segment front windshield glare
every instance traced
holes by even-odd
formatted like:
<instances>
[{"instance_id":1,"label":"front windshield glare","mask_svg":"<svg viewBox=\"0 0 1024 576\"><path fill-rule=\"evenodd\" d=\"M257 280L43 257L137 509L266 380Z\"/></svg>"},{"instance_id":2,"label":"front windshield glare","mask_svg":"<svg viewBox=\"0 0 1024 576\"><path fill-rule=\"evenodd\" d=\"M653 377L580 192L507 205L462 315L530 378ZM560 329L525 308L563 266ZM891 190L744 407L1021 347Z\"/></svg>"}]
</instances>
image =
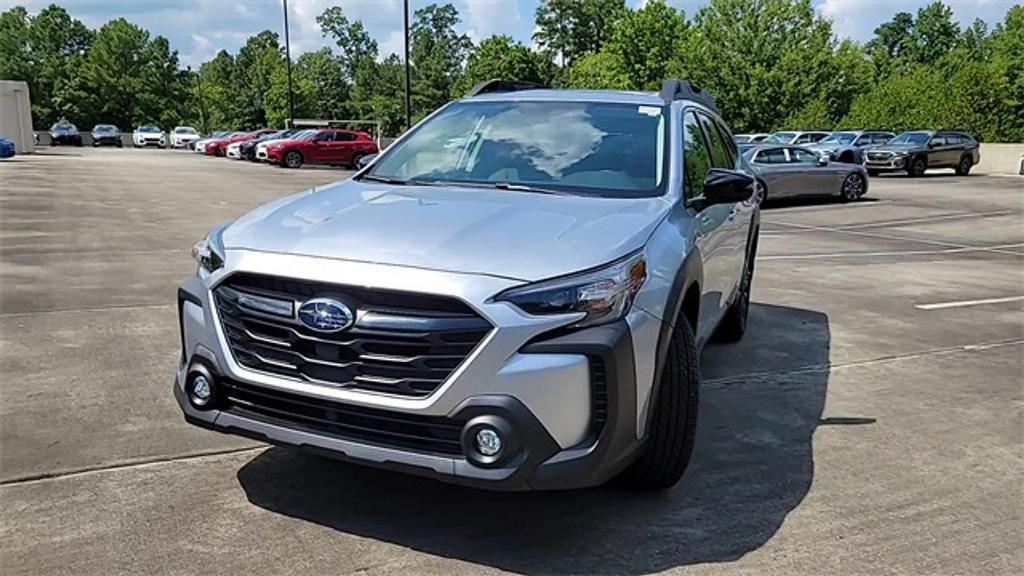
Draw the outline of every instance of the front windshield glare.
<instances>
[{"instance_id":1,"label":"front windshield glare","mask_svg":"<svg viewBox=\"0 0 1024 576\"><path fill-rule=\"evenodd\" d=\"M905 145L909 144L916 145L920 145L924 144L928 141L930 136L928 133L918 132L909 132L901 134L889 142L889 144L896 145Z\"/></svg>"},{"instance_id":2,"label":"front windshield glare","mask_svg":"<svg viewBox=\"0 0 1024 576\"><path fill-rule=\"evenodd\" d=\"M838 132L830 135L821 141L822 144L849 144L856 138L856 134L847 132Z\"/></svg>"},{"instance_id":3,"label":"front windshield glare","mask_svg":"<svg viewBox=\"0 0 1024 576\"><path fill-rule=\"evenodd\" d=\"M768 144L784 144L788 143L793 140L796 134L791 132L780 132L771 135L762 142Z\"/></svg>"},{"instance_id":4,"label":"front windshield glare","mask_svg":"<svg viewBox=\"0 0 1024 576\"><path fill-rule=\"evenodd\" d=\"M604 103L528 101L524 102L460 102L453 104L422 125L375 163L369 175L381 178L474 184L511 184L585 195L634 197L660 195L664 185L665 117L663 107Z\"/></svg>"}]
</instances>

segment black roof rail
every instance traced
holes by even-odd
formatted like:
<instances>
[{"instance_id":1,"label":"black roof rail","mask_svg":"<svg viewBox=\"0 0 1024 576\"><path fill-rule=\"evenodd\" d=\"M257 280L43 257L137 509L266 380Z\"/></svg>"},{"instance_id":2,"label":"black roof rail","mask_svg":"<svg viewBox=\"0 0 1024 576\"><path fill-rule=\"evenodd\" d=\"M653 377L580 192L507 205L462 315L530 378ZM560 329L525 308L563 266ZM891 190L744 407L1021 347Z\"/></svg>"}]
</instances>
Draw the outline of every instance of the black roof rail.
<instances>
[{"instance_id":1,"label":"black roof rail","mask_svg":"<svg viewBox=\"0 0 1024 576\"><path fill-rule=\"evenodd\" d=\"M659 95L666 104L670 104L674 101L679 100L690 100L695 101L709 108L717 113L718 110L713 98L703 89L687 80L673 79L669 79L664 81L661 89Z\"/></svg>"},{"instance_id":2,"label":"black roof rail","mask_svg":"<svg viewBox=\"0 0 1024 576\"><path fill-rule=\"evenodd\" d=\"M489 93L510 92L544 88L544 86L535 83L497 79L490 79L476 84L466 95L466 97L474 97L480 95Z\"/></svg>"}]
</instances>

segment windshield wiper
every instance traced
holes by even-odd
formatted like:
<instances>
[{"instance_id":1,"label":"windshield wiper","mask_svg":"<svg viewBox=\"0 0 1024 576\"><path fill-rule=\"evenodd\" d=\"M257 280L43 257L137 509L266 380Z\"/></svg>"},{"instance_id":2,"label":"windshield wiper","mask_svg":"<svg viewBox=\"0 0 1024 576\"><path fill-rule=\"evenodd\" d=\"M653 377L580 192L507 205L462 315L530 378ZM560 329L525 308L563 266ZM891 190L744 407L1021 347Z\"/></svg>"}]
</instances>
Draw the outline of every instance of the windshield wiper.
<instances>
[{"instance_id":1,"label":"windshield wiper","mask_svg":"<svg viewBox=\"0 0 1024 576\"><path fill-rule=\"evenodd\" d=\"M520 184L504 183L499 182L492 184L492 187L498 189L512 191L526 192L565 196L571 194L553 189L543 188Z\"/></svg>"},{"instance_id":2,"label":"windshield wiper","mask_svg":"<svg viewBox=\"0 0 1024 576\"><path fill-rule=\"evenodd\" d=\"M359 177L360 180L367 180L384 183L396 185L405 185L410 184L410 182L402 179L379 176L374 175L370 174L366 174Z\"/></svg>"}]
</instances>

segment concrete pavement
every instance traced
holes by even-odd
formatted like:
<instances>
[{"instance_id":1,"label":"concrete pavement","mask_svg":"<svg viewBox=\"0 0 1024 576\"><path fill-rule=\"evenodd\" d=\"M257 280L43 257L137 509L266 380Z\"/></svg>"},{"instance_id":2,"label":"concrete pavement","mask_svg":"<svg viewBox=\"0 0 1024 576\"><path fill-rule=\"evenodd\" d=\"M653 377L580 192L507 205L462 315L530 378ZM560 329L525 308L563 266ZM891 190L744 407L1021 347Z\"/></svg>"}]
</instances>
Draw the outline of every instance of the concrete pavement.
<instances>
[{"instance_id":1,"label":"concrete pavement","mask_svg":"<svg viewBox=\"0 0 1024 576\"><path fill-rule=\"evenodd\" d=\"M701 360L705 379L695 457L681 484L664 495L636 495L613 487L569 493L493 494L338 463L184 425L169 391L178 347L173 301L176 283L194 268L187 250L207 229L267 200L346 176L338 170L290 171L163 150L60 149L0 165L0 543L0 566L4 574L192 574L208 571L260 574L476 574L480 573L603 574L691 573L696 574L1007 574L1024 565L1024 448L1024 302L973 303L1024 295L1024 178L938 175L915 180L897 176L873 179L870 200L849 205L809 200L772 206L764 213L750 330L741 344L709 346Z\"/></svg>"}]
</instances>

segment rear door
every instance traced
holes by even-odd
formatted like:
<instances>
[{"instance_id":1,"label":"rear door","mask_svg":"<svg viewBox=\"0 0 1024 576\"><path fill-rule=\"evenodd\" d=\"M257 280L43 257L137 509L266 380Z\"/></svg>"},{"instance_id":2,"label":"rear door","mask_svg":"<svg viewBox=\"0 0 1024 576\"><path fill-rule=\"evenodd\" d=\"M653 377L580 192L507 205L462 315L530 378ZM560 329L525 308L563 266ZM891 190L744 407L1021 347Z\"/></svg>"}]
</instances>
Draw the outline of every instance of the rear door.
<instances>
[{"instance_id":1,"label":"rear door","mask_svg":"<svg viewBox=\"0 0 1024 576\"><path fill-rule=\"evenodd\" d=\"M810 195L833 194L837 188L836 178L837 170L830 164L822 165L820 156L812 151L798 147L791 147L787 149L789 156L789 166L791 178L791 188L796 195Z\"/></svg>"}]
</instances>

